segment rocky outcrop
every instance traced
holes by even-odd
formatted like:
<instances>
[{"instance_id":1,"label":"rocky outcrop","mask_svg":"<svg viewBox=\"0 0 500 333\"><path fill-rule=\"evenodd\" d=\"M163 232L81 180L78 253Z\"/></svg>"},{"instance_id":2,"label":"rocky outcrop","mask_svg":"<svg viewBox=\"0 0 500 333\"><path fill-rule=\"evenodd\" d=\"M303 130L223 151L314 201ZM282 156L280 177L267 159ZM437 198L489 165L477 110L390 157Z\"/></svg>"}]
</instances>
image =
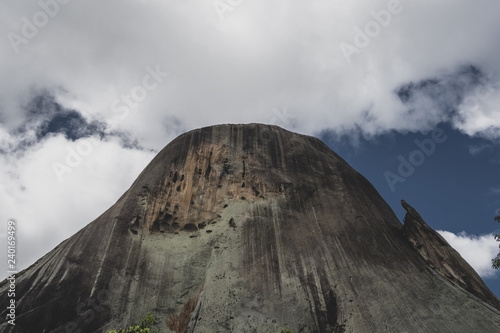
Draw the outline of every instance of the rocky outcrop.
<instances>
[{"instance_id":1,"label":"rocky outcrop","mask_svg":"<svg viewBox=\"0 0 500 333\"><path fill-rule=\"evenodd\" d=\"M128 325L151 312L157 319L160 332L169 332L170 319L189 311L188 332L258 332L277 331L285 326L295 332L494 332L500 330L500 313L495 307L498 301L472 272L459 261L447 261L448 256L439 257L440 266L426 259L408 239L418 240L409 223L404 229L392 211L369 182L318 139L290 132L274 126L252 124L248 125L222 125L194 130L175 139L156 156L122 197L101 216L17 276L17 313L15 330L5 323L0 324L2 332L100 332ZM0 302L5 305L7 284L5 280L0 285ZM422 236L434 249L436 240L431 239L432 231L424 230ZM455 273L466 284L450 283L449 272ZM452 268L443 274L439 269L447 264Z\"/></svg>"},{"instance_id":2,"label":"rocky outcrop","mask_svg":"<svg viewBox=\"0 0 500 333\"><path fill-rule=\"evenodd\" d=\"M404 219L403 232L414 247L427 264L431 268L453 284L470 292L500 310L500 301L489 289L484 283L480 277L474 270L461 256L456 250L452 248L446 240L438 233L427 225L415 209L402 200L401 204L407 212Z\"/></svg>"}]
</instances>

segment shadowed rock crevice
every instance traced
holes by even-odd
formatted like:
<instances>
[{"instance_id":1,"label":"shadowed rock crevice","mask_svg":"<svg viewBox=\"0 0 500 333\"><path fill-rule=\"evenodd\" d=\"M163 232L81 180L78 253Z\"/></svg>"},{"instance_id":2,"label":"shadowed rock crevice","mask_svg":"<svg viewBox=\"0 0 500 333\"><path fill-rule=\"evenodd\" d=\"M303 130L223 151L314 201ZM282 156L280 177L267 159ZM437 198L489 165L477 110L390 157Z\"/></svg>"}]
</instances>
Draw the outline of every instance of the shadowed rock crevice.
<instances>
[{"instance_id":1,"label":"shadowed rock crevice","mask_svg":"<svg viewBox=\"0 0 500 333\"><path fill-rule=\"evenodd\" d=\"M140 227L140 222L139 224L140 218L138 217L134 217L131 223L129 228L130 230L133 234L138 234Z\"/></svg>"},{"instance_id":2,"label":"shadowed rock crevice","mask_svg":"<svg viewBox=\"0 0 500 333\"><path fill-rule=\"evenodd\" d=\"M158 217L153 223L151 230L153 232L170 232L172 228L172 223L174 220L173 216L170 214L162 212L161 211Z\"/></svg>"}]
</instances>

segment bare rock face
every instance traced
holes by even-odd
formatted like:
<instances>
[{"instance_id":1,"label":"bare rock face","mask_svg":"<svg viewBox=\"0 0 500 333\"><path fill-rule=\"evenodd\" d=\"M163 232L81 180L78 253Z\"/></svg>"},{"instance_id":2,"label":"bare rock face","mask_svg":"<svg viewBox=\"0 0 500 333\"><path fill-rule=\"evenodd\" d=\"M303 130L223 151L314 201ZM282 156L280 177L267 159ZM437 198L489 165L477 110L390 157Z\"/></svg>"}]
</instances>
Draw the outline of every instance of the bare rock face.
<instances>
[{"instance_id":1,"label":"bare rock face","mask_svg":"<svg viewBox=\"0 0 500 333\"><path fill-rule=\"evenodd\" d=\"M301 332L500 332L500 303L466 262L406 204L407 214L404 227L370 183L318 139L293 133L274 126L251 124L247 125L222 125L194 130L178 137L160 152L117 203L98 218L17 276L17 312L15 329L6 323L0 324L1 332L100 332L126 326L151 312L158 320L157 328L162 332L169 332L170 317L188 311L185 332L258 332L277 331L284 327ZM7 281L0 283L0 303L7 304Z\"/></svg>"},{"instance_id":2,"label":"bare rock face","mask_svg":"<svg viewBox=\"0 0 500 333\"><path fill-rule=\"evenodd\" d=\"M407 213L404 220L403 232L421 256L431 268L453 284L470 292L500 310L500 302L496 296L487 288L482 280L474 270L461 256L456 250L452 248L444 238L428 226L414 208L402 200L401 202Z\"/></svg>"}]
</instances>

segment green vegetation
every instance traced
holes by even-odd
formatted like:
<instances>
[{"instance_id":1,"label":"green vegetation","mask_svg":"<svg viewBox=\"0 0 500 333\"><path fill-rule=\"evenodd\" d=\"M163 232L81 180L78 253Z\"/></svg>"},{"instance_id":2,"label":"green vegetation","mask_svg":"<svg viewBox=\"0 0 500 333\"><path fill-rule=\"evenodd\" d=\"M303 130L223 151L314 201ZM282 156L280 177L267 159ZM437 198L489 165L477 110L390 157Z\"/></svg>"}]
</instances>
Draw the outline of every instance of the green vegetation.
<instances>
[{"instance_id":1,"label":"green vegetation","mask_svg":"<svg viewBox=\"0 0 500 333\"><path fill-rule=\"evenodd\" d=\"M131 326L127 329L121 329L109 331L106 333L153 333L157 332L156 330L152 331L151 329L154 324L156 323L156 319L149 313L148 313L145 319L140 318L140 324L135 326Z\"/></svg>"},{"instance_id":2,"label":"green vegetation","mask_svg":"<svg viewBox=\"0 0 500 333\"><path fill-rule=\"evenodd\" d=\"M292 332L294 331L284 328L280 331L276 333L294 333ZM273 333L269 331L268 333Z\"/></svg>"},{"instance_id":3,"label":"green vegetation","mask_svg":"<svg viewBox=\"0 0 500 333\"><path fill-rule=\"evenodd\" d=\"M345 323L341 324L337 323L334 327L333 329L333 333L344 333L346 329L346 325Z\"/></svg>"},{"instance_id":4,"label":"green vegetation","mask_svg":"<svg viewBox=\"0 0 500 333\"><path fill-rule=\"evenodd\" d=\"M494 259L492 259L492 265L494 269L499 269L500 267L500 251ZM498 211L498 215L494 217L494 219L496 222L500 222L500 211ZM500 242L500 234L496 234L495 237L496 241ZM500 245L499 246L500 248Z\"/></svg>"}]
</instances>

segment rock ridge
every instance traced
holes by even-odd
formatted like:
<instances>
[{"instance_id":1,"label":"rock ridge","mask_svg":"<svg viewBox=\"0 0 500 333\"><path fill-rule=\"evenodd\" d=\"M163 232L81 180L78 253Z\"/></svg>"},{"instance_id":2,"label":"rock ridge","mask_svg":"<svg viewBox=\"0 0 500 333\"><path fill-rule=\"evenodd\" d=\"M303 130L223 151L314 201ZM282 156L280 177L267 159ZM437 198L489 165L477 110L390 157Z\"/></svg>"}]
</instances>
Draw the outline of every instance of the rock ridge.
<instances>
[{"instance_id":1,"label":"rock ridge","mask_svg":"<svg viewBox=\"0 0 500 333\"><path fill-rule=\"evenodd\" d=\"M404 225L402 231L420 255L431 268L452 283L468 291L500 310L500 301L489 289L475 271L451 245L437 232L428 226L416 210L402 199L401 204L407 212L404 219Z\"/></svg>"}]
</instances>

